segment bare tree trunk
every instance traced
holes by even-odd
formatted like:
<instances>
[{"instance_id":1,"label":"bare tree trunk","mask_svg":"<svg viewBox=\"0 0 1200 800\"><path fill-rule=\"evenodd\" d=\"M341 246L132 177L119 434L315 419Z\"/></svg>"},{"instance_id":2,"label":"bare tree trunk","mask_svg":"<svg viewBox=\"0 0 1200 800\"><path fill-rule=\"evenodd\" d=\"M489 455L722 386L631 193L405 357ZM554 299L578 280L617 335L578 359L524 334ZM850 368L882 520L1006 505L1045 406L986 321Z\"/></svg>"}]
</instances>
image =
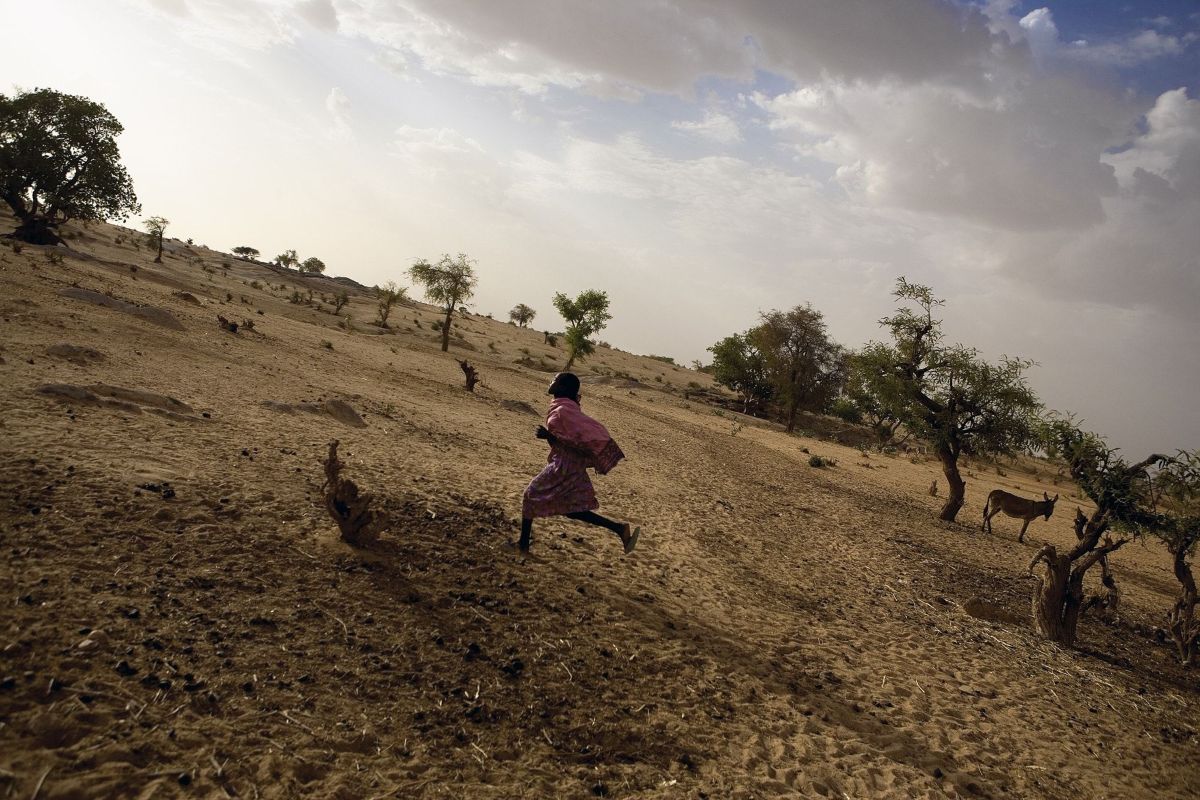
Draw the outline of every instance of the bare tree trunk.
<instances>
[{"instance_id":1,"label":"bare tree trunk","mask_svg":"<svg viewBox=\"0 0 1200 800\"><path fill-rule=\"evenodd\" d=\"M451 304L447 309L444 324L443 322L441 349L444 353L448 351L451 322L454 308Z\"/></svg>"},{"instance_id":2,"label":"bare tree trunk","mask_svg":"<svg viewBox=\"0 0 1200 800\"><path fill-rule=\"evenodd\" d=\"M959 472L957 462L957 455L947 446L940 446L937 451L948 486L948 498L939 515L939 519L950 522L955 521L957 514L965 502L965 484Z\"/></svg>"},{"instance_id":3,"label":"bare tree trunk","mask_svg":"<svg viewBox=\"0 0 1200 800\"><path fill-rule=\"evenodd\" d=\"M1180 546L1174 554L1174 572L1182 587L1179 597L1174 606L1168 614L1168 627L1176 644L1181 661L1186 667L1193 664L1200 649L1200 620L1196 620L1195 611L1197 600L1197 586L1189 564L1186 560L1187 547Z\"/></svg>"},{"instance_id":4,"label":"bare tree trunk","mask_svg":"<svg viewBox=\"0 0 1200 800\"><path fill-rule=\"evenodd\" d=\"M576 357L576 352L572 349L569 356L568 360L562 372L569 372L571 368Z\"/></svg>"},{"instance_id":5,"label":"bare tree trunk","mask_svg":"<svg viewBox=\"0 0 1200 800\"><path fill-rule=\"evenodd\" d=\"M1028 568L1031 574L1038 563L1045 563L1046 571L1040 577L1041 585L1035 593L1033 601L1033 614L1036 627L1049 640L1066 647L1074 647L1079 618L1085 607L1083 584L1084 577L1089 568L1129 541L1125 538L1114 542L1106 538L1104 546L1096 547L1099 537L1108 527L1107 516L1099 512L1090 519L1077 510L1075 525L1079 543L1067 554L1060 556L1053 545L1046 545L1035 557Z\"/></svg>"},{"instance_id":6,"label":"bare tree trunk","mask_svg":"<svg viewBox=\"0 0 1200 800\"><path fill-rule=\"evenodd\" d=\"M61 239L47 220L31 216L22 220L19 226L12 232L11 237L20 241L38 245L56 245L62 243Z\"/></svg>"},{"instance_id":7,"label":"bare tree trunk","mask_svg":"<svg viewBox=\"0 0 1200 800\"><path fill-rule=\"evenodd\" d=\"M1070 555L1058 555L1055 546L1047 545L1034 560L1029 570L1040 560L1046 562L1046 573L1042 578L1042 585L1033 596L1033 613L1035 625L1045 638L1066 647L1073 647L1079 614L1083 600L1081 591L1077 597L1071 597L1070 590L1072 582Z\"/></svg>"},{"instance_id":8,"label":"bare tree trunk","mask_svg":"<svg viewBox=\"0 0 1200 800\"><path fill-rule=\"evenodd\" d=\"M798 412L799 402L798 400L792 400L789 404L787 418L786 433L793 433L795 428L796 420Z\"/></svg>"},{"instance_id":9,"label":"bare tree trunk","mask_svg":"<svg viewBox=\"0 0 1200 800\"><path fill-rule=\"evenodd\" d=\"M158 248L157 255L155 259L155 263L162 263L163 243L163 233L159 232L157 235L157 242Z\"/></svg>"},{"instance_id":10,"label":"bare tree trunk","mask_svg":"<svg viewBox=\"0 0 1200 800\"><path fill-rule=\"evenodd\" d=\"M338 526L343 540L356 547L367 546L377 540L382 519L371 507L374 498L370 494L362 493L353 481L341 477L341 471L345 465L337 456L338 440L334 440L330 443L328 456L324 463L326 479L322 487L327 510Z\"/></svg>"}]
</instances>

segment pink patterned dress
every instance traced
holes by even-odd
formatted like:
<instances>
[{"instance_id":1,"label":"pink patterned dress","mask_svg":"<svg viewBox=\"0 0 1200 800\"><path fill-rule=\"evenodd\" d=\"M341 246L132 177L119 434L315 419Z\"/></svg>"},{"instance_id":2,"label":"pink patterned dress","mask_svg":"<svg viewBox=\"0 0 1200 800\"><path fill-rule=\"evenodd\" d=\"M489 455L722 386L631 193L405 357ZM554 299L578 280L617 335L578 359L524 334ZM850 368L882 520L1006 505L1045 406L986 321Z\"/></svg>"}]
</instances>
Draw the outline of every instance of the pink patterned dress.
<instances>
[{"instance_id":1,"label":"pink patterned dress","mask_svg":"<svg viewBox=\"0 0 1200 800\"><path fill-rule=\"evenodd\" d=\"M574 400L559 398L552 401L546 425L557 441L551 448L547 465L529 484L523 495L523 518L530 519L593 510L600 507L586 469L593 468L600 474L608 473L624 455L617 444L602 425L584 414Z\"/></svg>"}]
</instances>

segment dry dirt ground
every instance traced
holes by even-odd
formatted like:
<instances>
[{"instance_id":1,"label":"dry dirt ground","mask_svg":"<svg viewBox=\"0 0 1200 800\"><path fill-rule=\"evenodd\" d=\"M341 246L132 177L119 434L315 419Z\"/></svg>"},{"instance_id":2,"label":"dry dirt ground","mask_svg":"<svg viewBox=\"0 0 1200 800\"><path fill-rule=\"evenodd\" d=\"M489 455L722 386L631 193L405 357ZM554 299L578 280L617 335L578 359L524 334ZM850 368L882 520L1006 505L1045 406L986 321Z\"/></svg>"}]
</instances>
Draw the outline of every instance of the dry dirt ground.
<instances>
[{"instance_id":1,"label":"dry dirt ground","mask_svg":"<svg viewBox=\"0 0 1200 800\"><path fill-rule=\"evenodd\" d=\"M1050 483L1051 468L969 465L968 502L957 526L936 523L935 464L792 435L682 396L707 376L605 348L583 365L585 409L607 424L629 458L596 485L605 511L643 526L639 549L625 557L614 536L562 519L539 523L530 559L512 552L521 490L546 457L533 431L546 407L545 383L565 356L536 333L476 316L458 318L451 354L438 352L430 306L397 306L388 332L371 325L373 301L356 291L345 321L289 297L311 284L316 304L335 287L173 241L161 266L127 229L76 226L70 249L0 249L0 546L4 554L0 650L0 798L572 797L705 798L817 797L1180 798L1200 796L1200 677L1179 668L1155 632L1176 590L1163 550L1130 544L1112 560L1125 594L1119 619L1085 618L1077 652L1043 643L1029 627L1030 559L1044 542L1071 543L1074 488ZM376 495L391 523L376 547L358 551L341 542L321 504L322 460L335 437L351 478ZM997 518L994 535L979 532L982 499L997 486L1064 494L1053 519L1035 522L1022 546L1013 519ZM484 385L467 394L455 356L479 365ZM217 315L255 327L232 334L217 325ZM835 459L832 467L810 467L811 453Z\"/></svg>"}]
</instances>

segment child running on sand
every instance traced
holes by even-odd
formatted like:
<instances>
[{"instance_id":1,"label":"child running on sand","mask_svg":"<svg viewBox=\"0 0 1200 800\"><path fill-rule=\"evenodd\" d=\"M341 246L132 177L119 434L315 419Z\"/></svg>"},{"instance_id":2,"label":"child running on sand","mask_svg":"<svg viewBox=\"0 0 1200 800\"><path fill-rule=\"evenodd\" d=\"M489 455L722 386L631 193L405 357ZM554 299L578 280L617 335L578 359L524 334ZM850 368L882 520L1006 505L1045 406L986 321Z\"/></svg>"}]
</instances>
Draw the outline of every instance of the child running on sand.
<instances>
[{"instance_id":1,"label":"child running on sand","mask_svg":"<svg viewBox=\"0 0 1200 800\"><path fill-rule=\"evenodd\" d=\"M580 379L572 373L559 373L546 391L553 397L545 426L538 426L535 436L549 443L551 448L547 465L530 483L524 492L521 534L518 546L522 553L529 552L533 518L559 515L608 529L620 537L626 554L634 551L641 529L608 519L594 512L599 505L586 470L590 467L604 475L625 456L603 426L580 410Z\"/></svg>"}]
</instances>

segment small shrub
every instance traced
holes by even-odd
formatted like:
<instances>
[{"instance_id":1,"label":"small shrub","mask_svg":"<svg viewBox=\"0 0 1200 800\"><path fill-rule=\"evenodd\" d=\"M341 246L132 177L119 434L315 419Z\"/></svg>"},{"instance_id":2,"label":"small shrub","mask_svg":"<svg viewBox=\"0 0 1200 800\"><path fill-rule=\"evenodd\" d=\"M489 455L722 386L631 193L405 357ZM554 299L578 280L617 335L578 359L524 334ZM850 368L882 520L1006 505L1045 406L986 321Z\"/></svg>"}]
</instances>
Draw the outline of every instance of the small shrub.
<instances>
[{"instance_id":1,"label":"small shrub","mask_svg":"<svg viewBox=\"0 0 1200 800\"><path fill-rule=\"evenodd\" d=\"M440 320L434 320L430 325L431 329L435 331L441 331L443 327L443 322Z\"/></svg>"},{"instance_id":2,"label":"small shrub","mask_svg":"<svg viewBox=\"0 0 1200 800\"><path fill-rule=\"evenodd\" d=\"M61 254L50 251L46 251L46 260L53 265L61 265L63 262L63 258Z\"/></svg>"},{"instance_id":3,"label":"small shrub","mask_svg":"<svg viewBox=\"0 0 1200 800\"><path fill-rule=\"evenodd\" d=\"M326 349L333 350L334 346L332 342L327 340L321 340L321 347Z\"/></svg>"},{"instance_id":4,"label":"small shrub","mask_svg":"<svg viewBox=\"0 0 1200 800\"><path fill-rule=\"evenodd\" d=\"M808 463L811 467L818 468L823 468L828 465L832 465L832 462L818 455L811 455Z\"/></svg>"},{"instance_id":5,"label":"small shrub","mask_svg":"<svg viewBox=\"0 0 1200 800\"><path fill-rule=\"evenodd\" d=\"M249 284L251 288L259 290L263 288L261 282L254 280Z\"/></svg>"},{"instance_id":6,"label":"small shrub","mask_svg":"<svg viewBox=\"0 0 1200 800\"><path fill-rule=\"evenodd\" d=\"M233 301L233 297L232 293L227 291L226 294L226 300L227 302L231 302Z\"/></svg>"}]
</instances>

